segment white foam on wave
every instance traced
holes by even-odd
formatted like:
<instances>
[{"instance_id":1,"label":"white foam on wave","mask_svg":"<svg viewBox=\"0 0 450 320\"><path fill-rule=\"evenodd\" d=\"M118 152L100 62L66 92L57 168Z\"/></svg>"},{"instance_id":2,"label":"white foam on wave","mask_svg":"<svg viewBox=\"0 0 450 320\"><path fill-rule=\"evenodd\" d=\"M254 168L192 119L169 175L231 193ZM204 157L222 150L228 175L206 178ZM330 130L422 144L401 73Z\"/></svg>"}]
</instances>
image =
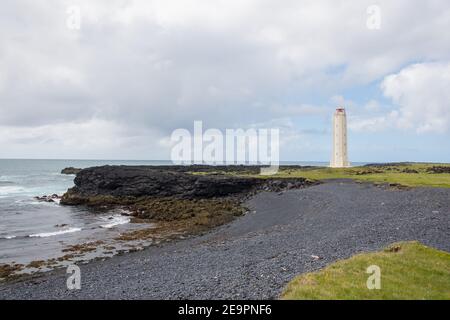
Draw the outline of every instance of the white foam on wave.
<instances>
[{"instance_id":1,"label":"white foam on wave","mask_svg":"<svg viewBox=\"0 0 450 320\"><path fill-rule=\"evenodd\" d=\"M0 186L0 195L6 195L20 193L25 191L26 190L22 187L14 186Z\"/></svg>"},{"instance_id":2,"label":"white foam on wave","mask_svg":"<svg viewBox=\"0 0 450 320\"><path fill-rule=\"evenodd\" d=\"M12 239L16 238L16 236L14 235L9 235L7 236L1 237L4 239L9 239L7 240Z\"/></svg>"},{"instance_id":3,"label":"white foam on wave","mask_svg":"<svg viewBox=\"0 0 450 320\"><path fill-rule=\"evenodd\" d=\"M59 201L48 202L46 201L31 201L25 204L31 205L34 205L49 206L59 205Z\"/></svg>"},{"instance_id":4,"label":"white foam on wave","mask_svg":"<svg viewBox=\"0 0 450 320\"><path fill-rule=\"evenodd\" d=\"M110 223L99 226L102 228L111 228L118 225L126 224L130 222L130 218L125 216L119 215L110 217L107 218L109 222Z\"/></svg>"},{"instance_id":5,"label":"white foam on wave","mask_svg":"<svg viewBox=\"0 0 450 320\"><path fill-rule=\"evenodd\" d=\"M78 232L82 230L81 228L68 228L70 229L61 230L53 232L40 233L36 234L29 235L29 237L48 237L60 235L68 233Z\"/></svg>"}]
</instances>

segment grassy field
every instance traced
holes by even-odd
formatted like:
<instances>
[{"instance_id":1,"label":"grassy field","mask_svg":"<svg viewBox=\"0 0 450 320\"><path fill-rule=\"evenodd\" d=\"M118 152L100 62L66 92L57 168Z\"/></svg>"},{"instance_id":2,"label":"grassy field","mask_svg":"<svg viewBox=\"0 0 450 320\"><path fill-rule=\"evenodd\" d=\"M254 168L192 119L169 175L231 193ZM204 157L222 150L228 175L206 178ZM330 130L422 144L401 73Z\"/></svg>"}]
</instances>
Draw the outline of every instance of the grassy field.
<instances>
[{"instance_id":1,"label":"grassy field","mask_svg":"<svg viewBox=\"0 0 450 320\"><path fill-rule=\"evenodd\" d=\"M343 168L330 168L326 167L316 168L294 169L286 168L279 171L276 177L303 177L314 180L318 180L340 178L350 178L359 181L366 181L378 183L385 183L400 184L406 186L418 186L441 187L450 188L450 172L440 173L435 173L434 168L450 168L449 164L438 165L432 164L406 164L402 165L387 165L374 167L370 166Z\"/></svg>"},{"instance_id":2,"label":"grassy field","mask_svg":"<svg viewBox=\"0 0 450 320\"><path fill-rule=\"evenodd\" d=\"M191 172L194 174L223 174L239 176L251 176L259 178L294 178L301 177L313 180L319 180L343 178L352 179L358 181L364 181L383 184L385 183L394 184L410 187L421 186L450 188L450 164L405 163L403 164L391 164L375 166L362 166L346 168L312 167L281 166L277 174L266 176L251 172L227 170L228 171Z\"/></svg>"},{"instance_id":3,"label":"grassy field","mask_svg":"<svg viewBox=\"0 0 450 320\"><path fill-rule=\"evenodd\" d=\"M415 299L450 299L450 253L427 247L417 242L404 242L394 244L380 252L360 254L346 260L342 260L332 264L320 271L298 276L288 284L282 295L281 299ZM376 265L380 267L381 275L381 288L369 290L366 285L368 277L372 275L365 272L370 265Z\"/></svg>"}]
</instances>

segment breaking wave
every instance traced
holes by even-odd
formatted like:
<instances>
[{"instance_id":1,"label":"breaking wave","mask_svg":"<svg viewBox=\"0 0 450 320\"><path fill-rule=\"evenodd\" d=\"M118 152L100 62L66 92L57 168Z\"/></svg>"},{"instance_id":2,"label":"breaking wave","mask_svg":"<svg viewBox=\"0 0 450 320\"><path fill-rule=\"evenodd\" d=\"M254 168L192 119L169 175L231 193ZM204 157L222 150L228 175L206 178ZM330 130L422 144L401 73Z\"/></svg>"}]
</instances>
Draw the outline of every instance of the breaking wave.
<instances>
[{"instance_id":1,"label":"breaking wave","mask_svg":"<svg viewBox=\"0 0 450 320\"><path fill-rule=\"evenodd\" d=\"M0 195L8 195L18 193L25 191L26 190L22 187L16 186L0 186Z\"/></svg>"},{"instance_id":2,"label":"breaking wave","mask_svg":"<svg viewBox=\"0 0 450 320\"><path fill-rule=\"evenodd\" d=\"M29 237L41 237L39 238L55 236L68 233L78 232L82 230L81 228L69 228L69 229L52 232L41 233L29 235Z\"/></svg>"},{"instance_id":3,"label":"breaking wave","mask_svg":"<svg viewBox=\"0 0 450 320\"><path fill-rule=\"evenodd\" d=\"M7 236L3 236L0 238L4 239L8 239L8 240L16 238L16 236L14 235L9 235Z\"/></svg>"},{"instance_id":4,"label":"breaking wave","mask_svg":"<svg viewBox=\"0 0 450 320\"><path fill-rule=\"evenodd\" d=\"M125 216L121 216L113 216L108 218L109 223L99 226L102 228L111 228L118 225L126 224L130 222L130 218Z\"/></svg>"}]
</instances>

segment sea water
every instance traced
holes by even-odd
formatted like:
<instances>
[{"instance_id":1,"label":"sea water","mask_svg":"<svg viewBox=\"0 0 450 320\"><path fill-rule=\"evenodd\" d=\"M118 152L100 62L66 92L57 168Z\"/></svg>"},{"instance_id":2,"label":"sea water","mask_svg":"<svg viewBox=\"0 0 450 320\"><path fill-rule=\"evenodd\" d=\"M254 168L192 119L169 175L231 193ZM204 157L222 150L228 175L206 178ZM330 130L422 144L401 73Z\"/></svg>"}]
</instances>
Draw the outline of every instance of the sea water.
<instances>
[{"instance_id":1,"label":"sea water","mask_svg":"<svg viewBox=\"0 0 450 320\"><path fill-rule=\"evenodd\" d=\"M60 173L63 168L68 167L83 168L102 165L168 165L170 161L157 161L59 160L22 160L0 159L0 263L15 263L26 264L32 261L56 258L63 254L62 250L70 245L95 241L114 237L122 232L130 229L130 218L118 210L100 213L89 211L86 207L63 206L57 202L46 202L35 200L36 196L57 194L61 195L74 185L73 180L76 175L66 175Z\"/></svg>"}]
</instances>

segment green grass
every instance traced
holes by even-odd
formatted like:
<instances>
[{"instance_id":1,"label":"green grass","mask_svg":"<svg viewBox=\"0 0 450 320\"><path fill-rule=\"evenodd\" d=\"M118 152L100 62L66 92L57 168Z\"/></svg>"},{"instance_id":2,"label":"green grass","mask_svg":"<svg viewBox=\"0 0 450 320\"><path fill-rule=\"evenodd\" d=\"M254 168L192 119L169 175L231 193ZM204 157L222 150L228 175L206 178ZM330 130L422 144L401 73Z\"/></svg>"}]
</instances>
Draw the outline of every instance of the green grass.
<instances>
[{"instance_id":1,"label":"green grass","mask_svg":"<svg viewBox=\"0 0 450 320\"><path fill-rule=\"evenodd\" d=\"M384 299L388 300L397 299L441 299L450 300L450 253L437 250L423 245L417 242L403 242L394 244L380 252L360 254L332 264L320 271L301 275L292 280L285 289L282 295L281 299ZM381 288L369 290L366 283L370 274L366 273L367 267L373 265L379 266L381 271Z\"/></svg>"},{"instance_id":2,"label":"green grass","mask_svg":"<svg viewBox=\"0 0 450 320\"><path fill-rule=\"evenodd\" d=\"M314 180L319 180L341 178L350 178L359 181L367 181L377 183L387 183L398 184L412 187L417 186L440 187L450 188L450 173L430 173L427 169L433 167L433 164L408 164L406 165L391 165L379 167L362 167L340 168L326 168L328 167L305 169L281 169L274 177L302 177ZM449 167L450 165L446 164L441 166Z\"/></svg>"},{"instance_id":3,"label":"green grass","mask_svg":"<svg viewBox=\"0 0 450 320\"><path fill-rule=\"evenodd\" d=\"M280 167L278 173L274 175L264 176L256 174L238 172L233 170L222 172L218 171L213 173L237 176L251 176L259 178L293 178L302 177L307 179L320 181L321 180L345 178L363 182L398 184L409 187L414 187L418 186L450 188L450 173L432 173L427 170L435 166L444 167L450 167L450 164L412 163L410 164L400 164L386 165L378 167L364 166L345 168L315 167ZM211 174L211 172L193 172L193 174Z\"/></svg>"},{"instance_id":4,"label":"green grass","mask_svg":"<svg viewBox=\"0 0 450 320\"><path fill-rule=\"evenodd\" d=\"M428 170L436 166L441 167L450 167L450 164L414 163L406 163L404 164L393 164L374 167L375 166L362 166L346 168L310 167L281 166L277 174L265 176L250 172L234 171L232 168L226 171L215 171L201 172L203 171L190 172L193 174L223 174L237 176L250 176L260 178L294 178L301 177L313 180L321 180L342 178L346 178L364 182L383 183L396 184L409 187L418 187L416 186L450 188L450 173L433 173Z\"/></svg>"}]
</instances>

